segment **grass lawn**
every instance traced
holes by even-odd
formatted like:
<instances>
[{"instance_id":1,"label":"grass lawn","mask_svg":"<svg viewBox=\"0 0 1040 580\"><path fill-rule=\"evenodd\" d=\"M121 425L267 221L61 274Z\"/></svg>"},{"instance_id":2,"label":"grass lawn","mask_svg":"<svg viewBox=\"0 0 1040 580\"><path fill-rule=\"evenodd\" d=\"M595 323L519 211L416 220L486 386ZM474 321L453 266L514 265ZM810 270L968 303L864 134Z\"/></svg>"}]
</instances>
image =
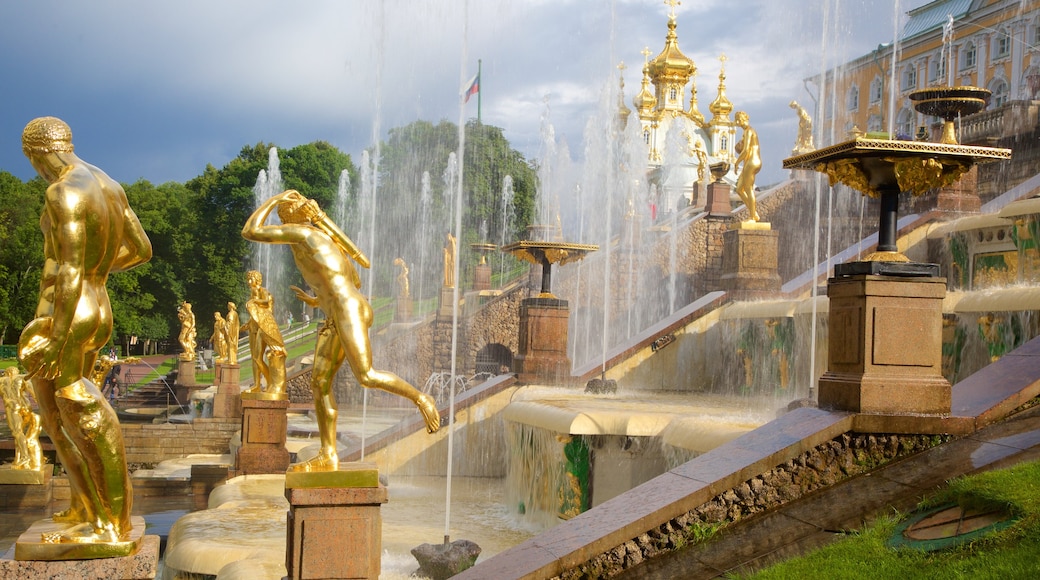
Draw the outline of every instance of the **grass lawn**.
<instances>
[{"instance_id":1,"label":"grass lawn","mask_svg":"<svg viewBox=\"0 0 1040 580\"><path fill-rule=\"evenodd\" d=\"M887 542L907 513L881 519L865 529L807 555L773 566L753 575L739 577L757 580L821 578L861 579L894 578L901 579L992 578L1011 579L1040 577L1040 461L957 479L922 503L922 509L956 503L965 508L1003 508L1019 520L1010 527L940 551L926 552L904 547L896 549L888 547Z\"/></svg>"}]
</instances>

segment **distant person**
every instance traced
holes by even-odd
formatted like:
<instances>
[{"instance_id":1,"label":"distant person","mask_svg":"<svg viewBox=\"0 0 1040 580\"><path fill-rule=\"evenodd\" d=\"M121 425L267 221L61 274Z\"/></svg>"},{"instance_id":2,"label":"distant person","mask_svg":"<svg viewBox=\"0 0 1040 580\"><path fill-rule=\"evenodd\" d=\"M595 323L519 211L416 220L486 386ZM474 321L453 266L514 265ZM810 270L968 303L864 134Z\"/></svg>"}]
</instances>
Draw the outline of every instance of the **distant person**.
<instances>
[{"instance_id":1,"label":"distant person","mask_svg":"<svg viewBox=\"0 0 1040 580\"><path fill-rule=\"evenodd\" d=\"M311 384L320 439L320 450L316 458L290 466L290 471L332 471L338 468L336 437L337 406L331 381L345 358L359 383L366 388L377 388L408 399L417 406L430 433L439 430L440 418L434 401L393 373L372 369L372 352L368 334L374 317L371 307L359 291L361 283L351 259L368 268L369 260L344 233L330 220L314 201L293 190L288 190L265 201L246 222L241 234L249 241L289 245L299 272L316 295L312 296L297 287L292 287L297 297L309 306L321 308L329 318L318 333ZM276 208L283 225L265 225L265 221Z\"/></svg>"},{"instance_id":2,"label":"distant person","mask_svg":"<svg viewBox=\"0 0 1040 580\"><path fill-rule=\"evenodd\" d=\"M149 261L153 249L121 186L102 171L75 156L69 126L53 116L31 120L22 134L23 151L39 175L48 183L40 224L44 239L44 260L36 318L24 328L19 343L19 358L32 381L43 424L68 475L71 507L53 516L55 522L70 524L66 529L43 535L46 542L113 543L129 540L132 495L121 428L117 416L90 376L101 348L110 341L113 318L105 283L110 273L124 271ZM108 549L111 555L127 555Z\"/></svg>"}]
</instances>

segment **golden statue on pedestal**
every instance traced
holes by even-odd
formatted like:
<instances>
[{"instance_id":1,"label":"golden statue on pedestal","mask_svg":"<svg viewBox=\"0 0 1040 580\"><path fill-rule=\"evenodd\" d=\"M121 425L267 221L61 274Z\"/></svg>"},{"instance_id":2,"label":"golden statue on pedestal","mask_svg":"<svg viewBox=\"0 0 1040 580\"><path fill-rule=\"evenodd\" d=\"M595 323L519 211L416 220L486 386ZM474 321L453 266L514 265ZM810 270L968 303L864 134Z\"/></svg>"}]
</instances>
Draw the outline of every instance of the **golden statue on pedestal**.
<instances>
[{"instance_id":1,"label":"golden statue on pedestal","mask_svg":"<svg viewBox=\"0 0 1040 580\"><path fill-rule=\"evenodd\" d=\"M214 363L223 363L227 361L228 351L228 329L227 322L219 311L214 313L214 319L213 332L210 338L214 353Z\"/></svg>"},{"instance_id":2,"label":"golden statue on pedestal","mask_svg":"<svg viewBox=\"0 0 1040 580\"><path fill-rule=\"evenodd\" d=\"M400 269L396 279L398 290L398 298L402 299L406 299L410 298L409 270L403 258L397 257L393 262L394 265L399 267Z\"/></svg>"},{"instance_id":3,"label":"golden statue on pedestal","mask_svg":"<svg viewBox=\"0 0 1040 580\"><path fill-rule=\"evenodd\" d=\"M443 249L444 283L444 288L454 288L455 284L455 267L456 245L456 239L449 231L447 234L447 244Z\"/></svg>"},{"instance_id":4,"label":"golden statue on pedestal","mask_svg":"<svg viewBox=\"0 0 1040 580\"><path fill-rule=\"evenodd\" d=\"M283 338L274 316L274 298L262 285L263 281L262 274L255 269L247 273L246 279L250 289L250 297L246 304L246 309L250 317L249 321L240 327L239 331L248 331L253 370L254 386L244 392L252 394L262 393L269 397L285 398L285 364L286 354ZM266 384L266 389L261 390L261 378Z\"/></svg>"},{"instance_id":5,"label":"golden statue on pedestal","mask_svg":"<svg viewBox=\"0 0 1040 580\"><path fill-rule=\"evenodd\" d=\"M241 331L240 319L235 302L227 302L228 310L225 320L225 336L227 343L226 365L238 365L238 360L239 337Z\"/></svg>"},{"instance_id":6,"label":"golden statue on pedestal","mask_svg":"<svg viewBox=\"0 0 1040 580\"><path fill-rule=\"evenodd\" d=\"M5 368L4 374L0 378L0 396L3 400L7 422L15 444L15 460L11 469L39 471L43 464L42 451L39 443L40 425L40 416L33 412L28 395L30 386L23 376L19 374L16 366Z\"/></svg>"},{"instance_id":7,"label":"golden statue on pedestal","mask_svg":"<svg viewBox=\"0 0 1040 580\"><path fill-rule=\"evenodd\" d=\"M792 152L793 155L798 155L808 153L815 150L813 139L813 125L811 117L804 107L795 101L791 101L789 106L796 111L799 117L799 126L797 136L796 144Z\"/></svg>"},{"instance_id":8,"label":"golden statue on pedestal","mask_svg":"<svg viewBox=\"0 0 1040 580\"><path fill-rule=\"evenodd\" d=\"M44 262L36 318L24 328L19 343L19 358L33 385L43 424L69 477L71 500L70 509L54 515L54 521L70 525L63 531L44 536L45 543L69 542L106 545L97 552L112 556L135 548L129 541L132 495L122 435L117 416L89 376L100 350L110 339L113 321L106 285L108 274L123 271L147 262L152 257L152 247L121 186L102 171L74 155L69 126L53 116L31 120L22 134L23 151L39 175L49 183L40 223L44 238Z\"/></svg>"},{"instance_id":9,"label":"golden statue on pedestal","mask_svg":"<svg viewBox=\"0 0 1040 580\"><path fill-rule=\"evenodd\" d=\"M759 141L756 130L750 127L748 113L739 110L735 115L735 123L744 130L742 139L735 147L738 153L734 166L735 170L739 168L738 178L736 184L736 192L747 207L749 212L749 221L758 222L760 217L757 211L755 192L755 179L762 166Z\"/></svg>"},{"instance_id":10,"label":"golden statue on pedestal","mask_svg":"<svg viewBox=\"0 0 1040 580\"><path fill-rule=\"evenodd\" d=\"M181 328L178 339L183 351L179 356L179 360L190 361L195 360L196 338L196 320L190 303L183 301L178 308L178 319L181 324Z\"/></svg>"},{"instance_id":11,"label":"golden statue on pedestal","mask_svg":"<svg viewBox=\"0 0 1040 580\"><path fill-rule=\"evenodd\" d=\"M332 387L333 378L345 359L359 383L366 388L376 388L407 398L418 407L431 434L440 427L440 418L433 399L417 390L394 373L372 369L372 353L368 333L373 320L372 308L359 291L360 279L351 259L368 268L369 260L314 202L292 189L276 195L262 204L247 221L242 231L242 236L251 241L289 245L296 264L304 279L315 292L313 297L297 287L292 287L298 298L310 306L321 308L328 317L318 334L311 383L320 438L320 453L309 461L290 466L290 472L332 471L337 469L336 430L337 406ZM283 225L264 225L267 218L276 208Z\"/></svg>"}]
</instances>

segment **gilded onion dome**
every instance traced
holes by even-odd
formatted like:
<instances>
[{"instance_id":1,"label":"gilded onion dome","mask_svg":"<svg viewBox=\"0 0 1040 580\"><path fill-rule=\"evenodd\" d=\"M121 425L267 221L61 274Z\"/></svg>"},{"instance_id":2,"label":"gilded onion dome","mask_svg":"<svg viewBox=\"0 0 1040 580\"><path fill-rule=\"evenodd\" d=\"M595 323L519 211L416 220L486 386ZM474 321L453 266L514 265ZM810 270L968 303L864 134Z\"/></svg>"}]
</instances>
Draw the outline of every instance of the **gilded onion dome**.
<instances>
[{"instance_id":1,"label":"gilded onion dome","mask_svg":"<svg viewBox=\"0 0 1040 580\"><path fill-rule=\"evenodd\" d=\"M709 110L715 118L723 118L728 120L730 114L733 110L733 104L727 97L725 93L725 73L724 64L726 59L724 55L719 59L723 62L723 66L720 71L719 80L718 94L714 101L709 106Z\"/></svg>"},{"instance_id":2,"label":"gilded onion dome","mask_svg":"<svg viewBox=\"0 0 1040 580\"><path fill-rule=\"evenodd\" d=\"M627 125L628 118L632 111L625 105L624 98L624 85L623 72L626 67L623 61L618 65L619 73L618 109L619 119L623 128Z\"/></svg>"},{"instance_id":3,"label":"gilded onion dome","mask_svg":"<svg viewBox=\"0 0 1040 580\"><path fill-rule=\"evenodd\" d=\"M678 46L676 30L676 20L674 12L669 18L665 47L659 55L649 62L649 73L655 84L659 85L663 82L674 82L685 85L689 78L696 73L696 67L691 59L684 55Z\"/></svg>"},{"instance_id":4,"label":"gilded onion dome","mask_svg":"<svg viewBox=\"0 0 1040 580\"><path fill-rule=\"evenodd\" d=\"M648 113L654 109L657 101L650 87L649 65L647 63L643 68L642 84L641 89L633 99L633 104L641 114Z\"/></svg>"}]
</instances>

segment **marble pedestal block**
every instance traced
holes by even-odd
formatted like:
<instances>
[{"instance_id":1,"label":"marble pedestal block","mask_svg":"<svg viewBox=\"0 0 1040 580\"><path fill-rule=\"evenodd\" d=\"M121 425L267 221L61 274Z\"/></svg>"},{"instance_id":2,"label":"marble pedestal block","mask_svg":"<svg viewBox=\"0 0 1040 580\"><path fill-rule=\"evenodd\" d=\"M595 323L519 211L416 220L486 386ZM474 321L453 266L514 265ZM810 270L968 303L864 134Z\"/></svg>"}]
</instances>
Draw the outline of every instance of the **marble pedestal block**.
<instances>
[{"instance_id":1,"label":"marble pedestal block","mask_svg":"<svg viewBox=\"0 0 1040 580\"><path fill-rule=\"evenodd\" d=\"M441 290L438 313L438 317L443 318L451 318L453 315L453 304L455 291L455 287L449 287L443 286Z\"/></svg>"},{"instance_id":2,"label":"marble pedestal block","mask_svg":"<svg viewBox=\"0 0 1040 580\"><path fill-rule=\"evenodd\" d=\"M337 472L287 473L285 494L291 506L287 518L286 568L290 580L326 578L378 579L381 567L381 505L387 501L387 489L378 483L378 474L374 463L344 463Z\"/></svg>"},{"instance_id":3,"label":"marble pedestal block","mask_svg":"<svg viewBox=\"0 0 1040 580\"><path fill-rule=\"evenodd\" d=\"M177 361L177 375L176 384L187 386L194 386L196 383L195 364L195 360L185 360L178 358Z\"/></svg>"},{"instance_id":4,"label":"marble pedestal block","mask_svg":"<svg viewBox=\"0 0 1040 580\"><path fill-rule=\"evenodd\" d=\"M413 317L413 300L409 297L398 297L396 302L394 322L403 323L411 321Z\"/></svg>"},{"instance_id":5,"label":"marble pedestal block","mask_svg":"<svg viewBox=\"0 0 1040 580\"><path fill-rule=\"evenodd\" d=\"M115 580L150 580L156 577L158 570L160 539L158 535L144 535L140 542L140 547L136 553L131 556L82 560L58 560L54 561L32 560L15 560L11 557L14 548L0 559L0 577L27 580L62 578L79 578L86 579L101 578Z\"/></svg>"},{"instance_id":6,"label":"marble pedestal block","mask_svg":"<svg viewBox=\"0 0 1040 580\"><path fill-rule=\"evenodd\" d=\"M707 199L705 205L705 211L712 217L729 217L732 213L732 208L730 200L731 187L723 181L717 181L707 185Z\"/></svg>"},{"instance_id":7,"label":"marble pedestal block","mask_svg":"<svg viewBox=\"0 0 1040 580\"><path fill-rule=\"evenodd\" d=\"M520 305L519 336L518 354L514 359L514 368L519 374L520 380L528 382L545 382L549 384L559 384L567 381L570 375L571 362L567 355L568 322L569 310L567 300L537 297L524 299Z\"/></svg>"},{"instance_id":8,"label":"marble pedestal block","mask_svg":"<svg viewBox=\"0 0 1040 580\"><path fill-rule=\"evenodd\" d=\"M819 407L855 412L897 415L948 415L951 409L951 386L941 373L942 322L942 303L946 288L946 278L856 275L828 280L829 313L828 369L819 380Z\"/></svg>"},{"instance_id":9,"label":"marble pedestal block","mask_svg":"<svg viewBox=\"0 0 1040 580\"><path fill-rule=\"evenodd\" d=\"M242 407L240 395L241 391L240 384L240 365L234 364L218 363L215 370L217 389L213 402L213 416L219 418L233 418L242 417Z\"/></svg>"},{"instance_id":10,"label":"marble pedestal block","mask_svg":"<svg viewBox=\"0 0 1040 580\"><path fill-rule=\"evenodd\" d=\"M242 445L238 450L236 461L238 474L280 473L285 471L290 462L290 454L285 447L287 428L286 412L289 405L289 400L268 400L247 398L243 396L241 400L243 413L242 420Z\"/></svg>"},{"instance_id":11,"label":"marble pedestal block","mask_svg":"<svg viewBox=\"0 0 1040 580\"><path fill-rule=\"evenodd\" d=\"M781 281L778 271L778 232L769 229L769 224L763 223L742 224L739 229L726 230L723 234L723 261L720 282L723 289L732 295L735 300L745 300L777 297L781 287Z\"/></svg>"}]
</instances>

